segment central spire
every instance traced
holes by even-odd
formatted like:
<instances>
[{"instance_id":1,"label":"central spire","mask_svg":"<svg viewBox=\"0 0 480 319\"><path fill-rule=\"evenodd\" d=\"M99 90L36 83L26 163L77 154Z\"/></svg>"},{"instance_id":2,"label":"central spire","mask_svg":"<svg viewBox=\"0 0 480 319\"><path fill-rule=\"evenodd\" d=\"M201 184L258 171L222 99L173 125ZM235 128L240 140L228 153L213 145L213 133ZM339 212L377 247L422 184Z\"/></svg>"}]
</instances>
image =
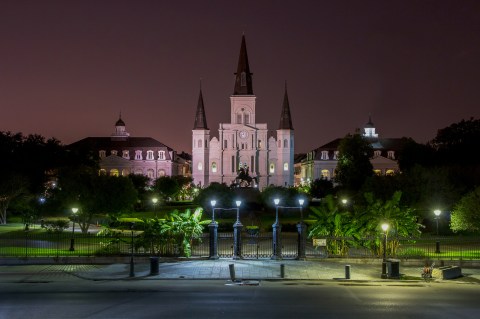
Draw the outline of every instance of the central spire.
<instances>
[{"instance_id":1,"label":"central spire","mask_svg":"<svg viewBox=\"0 0 480 319\"><path fill-rule=\"evenodd\" d=\"M201 86L200 87L200 91L197 106L196 117L195 115L194 129L203 129L208 130L207 121L205 113L203 97Z\"/></svg>"},{"instance_id":2,"label":"central spire","mask_svg":"<svg viewBox=\"0 0 480 319\"><path fill-rule=\"evenodd\" d=\"M252 73L250 71L246 46L245 35L242 35L242 41L240 50L240 54L239 58L235 81L235 85L233 95L253 95Z\"/></svg>"},{"instance_id":3,"label":"central spire","mask_svg":"<svg viewBox=\"0 0 480 319\"><path fill-rule=\"evenodd\" d=\"M290 110L288 95L287 90L287 85L285 81L285 89L284 98L280 120L279 129L284 129L293 130L293 128Z\"/></svg>"}]
</instances>

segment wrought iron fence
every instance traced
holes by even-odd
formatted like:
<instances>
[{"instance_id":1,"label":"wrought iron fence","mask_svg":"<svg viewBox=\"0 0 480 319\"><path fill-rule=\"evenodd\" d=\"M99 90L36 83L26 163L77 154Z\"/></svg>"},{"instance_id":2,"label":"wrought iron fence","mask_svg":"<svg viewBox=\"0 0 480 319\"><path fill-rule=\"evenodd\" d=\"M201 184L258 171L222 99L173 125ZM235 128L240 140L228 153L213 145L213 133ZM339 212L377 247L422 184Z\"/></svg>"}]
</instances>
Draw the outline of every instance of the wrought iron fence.
<instances>
[{"instance_id":1,"label":"wrought iron fence","mask_svg":"<svg viewBox=\"0 0 480 319\"><path fill-rule=\"evenodd\" d=\"M77 234L73 235L67 232L51 233L35 232L20 232L1 234L0 239L0 257L52 257L75 256L119 256L131 254L132 238L130 231L113 235ZM445 237L400 238L394 237L387 239L386 256L390 257L418 259L417 258L445 259L480 260L480 237L472 236L453 236ZM306 257L333 258L339 257L358 258L381 258L383 254L383 247L381 237L375 237L358 239L350 238L327 237L315 239L306 239ZM133 250L135 255L157 256L181 256L183 252L177 240L169 239L146 240L140 233L134 233L133 242ZM272 233L255 233L243 231L242 236L242 258L249 259L260 259L271 258L273 254L272 243ZM298 254L298 233L281 232L282 258L296 258ZM218 253L220 258L231 258L233 254L233 232L223 232L218 234ZM198 257L209 257L209 234L203 234L200 238L193 240L191 244L191 255ZM72 250L72 236L74 240Z\"/></svg>"}]
</instances>

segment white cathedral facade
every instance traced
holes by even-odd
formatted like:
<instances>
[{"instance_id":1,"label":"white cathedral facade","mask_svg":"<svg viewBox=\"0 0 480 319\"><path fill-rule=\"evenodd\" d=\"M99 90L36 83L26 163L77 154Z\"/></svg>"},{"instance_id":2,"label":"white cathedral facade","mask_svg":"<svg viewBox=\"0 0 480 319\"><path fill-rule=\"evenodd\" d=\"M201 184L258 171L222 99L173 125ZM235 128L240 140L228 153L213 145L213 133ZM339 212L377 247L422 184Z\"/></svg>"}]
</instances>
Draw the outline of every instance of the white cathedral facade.
<instances>
[{"instance_id":1,"label":"white cathedral facade","mask_svg":"<svg viewBox=\"0 0 480 319\"><path fill-rule=\"evenodd\" d=\"M203 98L201 89L197 106L194 127L192 131L192 172L193 182L198 185L207 186L213 182L223 183L230 185L235 182L240 170L248 170L248 174L254 181L249 185L262 189L268 185L285 186L294 186L294 134L287 92L285 86L284 101L281 107L280 122L275 134L267 129L267 123L256 123L256 97L253 92L252 74L250 71L246 47L245 36L243 36L241 46L233 93L230 97L231 118L229 123L219 123L218 137L211 137L207 122Z\"/></svg>"}]
</instances>

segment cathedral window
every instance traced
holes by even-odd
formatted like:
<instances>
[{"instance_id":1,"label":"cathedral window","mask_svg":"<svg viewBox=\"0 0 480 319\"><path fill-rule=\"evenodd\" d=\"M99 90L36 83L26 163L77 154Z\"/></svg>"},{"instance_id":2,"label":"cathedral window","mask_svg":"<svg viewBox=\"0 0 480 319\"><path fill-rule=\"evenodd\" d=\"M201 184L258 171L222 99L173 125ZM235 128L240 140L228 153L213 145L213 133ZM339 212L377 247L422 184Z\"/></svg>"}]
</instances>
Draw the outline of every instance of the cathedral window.
<instances>
[{"instance_id":1,"label":"cathedral window","mask_svg":"<svg viewBox=\"0 0 480 319\"><path fill-rule=\"evenodd\" d=\"M117 154L117 150L111 150L111 153L110 154L114 156L118 155Z\"/></svg>"},{"instance_id":2,"label":"cathedral window","mask_svg":"<svg viewBox=\"0 0 480 319\"><path fill-rule=\"evenodd\" d=\"M153 160L154 158L153 152L152 150L148 150L147 152L147 156L146 159L149 160Z\"/></svg>"},{"instance_id":3,"label":"cathedral window","mask_svg":"<svg viewBox=\"0 0 480 319\"><path fill-rule=\"evenodd\" d=\"M322 151L321 155L321 159L324 160L329 160L329 158L328 151Z\"/></svg>"},{"instance_id":4,"label":"cathedral window","mask_svg":"<svg viewBox=\"0 0 480 319\"><path fill-rule=\"evenodd\" d=\"M202 148L202 140L200 140L202 139L198 140L198 148Z\"/></svg>"},{"instance_id":5,"label":"cathedral window","mask_svg":"<svg viewBox=\"0 0 480 319\"><path fill-rule=\"evenodd\" d=\"M394 151L388 151L388 157L389 159L393 159L394 161L395 158Z\"/></svg>"},{"instance_id":6,"label":"cathedral window","mask_svg":"<svg viewBox=\"0 0 480 319\"><path fill-rule=\"evenodd\" d=\"M231 170L233 174L235 171L235 158L233 155L231 158Z\"/></svg>"},{"instance_id":7,"label":"cathedral window","mask_svg":"<svg viewBox=\"0 0 480 319\"><path fill-rule=\"evenodd\" d=\"M241 124L242 122L242 114L238 113L237 116L237 124Z\"/></svg>"},{"instance_id":8,"label":"cathedral window","mask_svg":"<svg viewBox=\"0 0 480 319\"><path fill-rule=\"evenodd\" d=\"M203 166L202 162L199 162L197 167L199 171L202 171L203 170Z\"/></svg>"},{"instance_id":9,"label":"cathedral window","mask_svg":"<svg viewBox=\"0 0 480 319\"><path fill-rule=\"evenodd\" d=\"M216 162L212 162L211 169L212 172L215 173L217 172L217 166Z\"/></svg>"},{"instance_id":10,"label":"cathedral window","mask_svg":"<svg viewBox=\"0 0 480 319\"><path fill-rule=\"evenodd\" d=\"M249 115L250 114L246 113L244 115L244 124L249 124L250 120L249 122Z\"/></svg>"},{"instance_id":11,"label":"cathedral window","mask_svg":"<svg viewBox=\"0 0 480 319\"><path fill-rule=\"evenodd\" d=\"M104 159L106 155L106 151L104 150L100 150L99 152L99 156L102 160L103 157Z\"/></svg>"},{"instance_id":12,"label":"cathedral window","mask_svg":"<svg viewBox=\"0 0 480 319\"><path fill-rule=\"evenodd\" d=\"M241 74L241 86L245 86L247 85L246 82L246 74L247 73L243 72Z\"/></svg>"},{"instance_id":13,"label":"cathedral window","mask_svg":"<svg viewBox=\"0 0 480 319\"><path fill-rule=\"evenodd\" d=\"M289 170L289 166L288 162L285 162L283 166L284 170L284 171L288 171Z\"/></svg>"},{"instance_id":14,"label":"cathedral window","mask_svg":"<svg viewBox=\"0 0 480 319\"><path fill-rule=\"evenodd\" d=\"M129 159L130 158L129 151L127 150L123 150L122 157L126 159Z\"/></svg>"},{"instance_id":15,"label":"cathedral window","mask_svg":"<svg viewBox=\"0 0 480 319\"><path fill-rule=\"evenodd\" d=\"M269 170L269 171L271 174L275 173L275 165L274 163L270 163Z\"/></svg>"},{"instance_id":16,"label":"cathedral window","mask_svg":"<svg viewBox=\"0 0 480 319\"><path fill-rule=\"evenodd\" d=\"M160 160L164 160L165 158L165 151L158 151L158 159Z\"/></svg>"},{"instance_id":17,"label":"cathedral window","mask_svg":"<svg viewBox=\"0 0 480 319\"><path fill-rule=\"evenodd\" d=\"M288 140L286 139L284 139L284 148L288 148Z\"/></svg>"},{"instance_id":18,"label":"cathedral window","mask_svg":"<svg viewBox=\"0 0 480 319\"><path fill-rule=\"evenodd\" d=\"M143 159L142 155L142 151L140 150L136 150L135 153L135 160L141 160Z\"/></svg>"}]
</instances>

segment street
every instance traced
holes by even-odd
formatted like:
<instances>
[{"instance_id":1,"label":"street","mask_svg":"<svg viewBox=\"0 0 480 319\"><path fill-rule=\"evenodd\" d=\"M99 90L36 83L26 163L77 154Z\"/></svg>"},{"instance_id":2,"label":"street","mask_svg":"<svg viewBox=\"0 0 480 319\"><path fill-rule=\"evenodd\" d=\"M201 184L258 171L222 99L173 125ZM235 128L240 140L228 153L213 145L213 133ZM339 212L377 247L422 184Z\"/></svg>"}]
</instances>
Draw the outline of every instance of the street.
<instances>
[{"instance_id":1,"label":"street","mask_svg":"<svg viewBox=\"0 0 480 319\"><path fill-rule=\"evenodd\" d=\"M478 318L480 309L479 299L480 295L479 285L473 284L408 282L326 281L260 281L258 286L238 285L225 280L140 280L90 281L77 278L48 282L0 282L0 319L29 318L303 318L469 318Z\"/></svg>"}]
</instances>

